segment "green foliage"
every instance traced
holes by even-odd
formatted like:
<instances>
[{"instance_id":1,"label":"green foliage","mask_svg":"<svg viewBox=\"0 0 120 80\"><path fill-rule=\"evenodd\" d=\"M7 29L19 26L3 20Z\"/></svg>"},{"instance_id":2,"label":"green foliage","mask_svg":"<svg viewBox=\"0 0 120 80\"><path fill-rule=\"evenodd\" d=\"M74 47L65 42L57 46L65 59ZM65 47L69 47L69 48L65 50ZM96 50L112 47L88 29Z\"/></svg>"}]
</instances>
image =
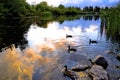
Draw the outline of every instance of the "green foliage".
<instances>
[{"instance_id":1,"label":"green foliage","mask_svg":"<svg viewBox=\"0 0 120 80\"><path fill-rule=\"evenodd\" d=\"M3 17L9 18L10 17L19 17L34 16L49 15L69 15L73 14L71 15L79 14L81 10L80 8L70 7L66 8L62 5L61 4L57 7L48 6L47 4L48 3L44 1L36 5L29 5L29 4L24 1L26 0L1 0L0 7L1 12L0 10L0 16Z\"/></svg>"},{"instance_id":2,"label":"green foliage","mask_svg":"<svg viewBox=\"0 0 120 80\"><path fill-rule=\"evenodd\" d=\"M113 40L117 40L115 39L120 38L120 6L118 5L117 7L105 8L106 9L102 11L102 17L104 17L107 21L107 35L108 39L111 38ZM119 41L120 43L120 40Z\"/></svg>"},{"instance_id":3,"label":"green foliage","mask_svg":"<svg viewBox=\"0 0 120 80\"><path fill-rule=\"evenodd\" d=\"M46 12L42 12L40 16L47 17L52 16L52 13L48 11L44 11Z\"/></svg>"},{"instance_id":4,"label":"green foliage","mask_svg":"<svg viewBox=\"0 0 120 80\"><path fill-rule=\"evenodd\" d=\"M24 1L26 0L1 0L0 5L0 18L18 17L34 16L40 16L49 17L54 15L58 16L63 15L71 15L84 14L89 15L97 13L95 12L100 13L98 12L102 13L101 16L102 18L107 17L108 17L109 14L112 17L110 18L107 18L107 20L111 20L111 18L113 19L115 16L115 15L119 13L120 9L120 5L119 5L115 8L110 8L110 10L107 6L105 9L103 9L97 6L95 7L89 6L88 8L87 6L83 8L83 10L80 9L82 8L72 7L65 7L65 6L61 4L57 7L48 6L47 4L48 3L44 1L36 5L29 5L29 4ZM111 22L113 21L108 21L108 24L112 24ZM119 21L118 18L117 20ZM118 23L117 21L116 23ZM116 11L113 11L114 10ZM114 12L116 13L113 13Z\"/></svg>"},{"instance_id":5,"label":"green foliage","mask_svg":"<svg viewBox=\"0 0 120 80\"><path fill-rule=\"evenodd\" d=\"M58 8L63 9L65 8L61 3Z\"/></svg>"},{"instance_id":6,"label":"green foliage","mask_svg":"<svg viewBox=\"0 0 120 80\"><path fill-rule=\"evenodd\" d=\"M2 13L6 14L4 16L6 17L19 17L19 16L21 17L27 15L29 13L29 5L25 2L25 0L1 0L1 3L0 3L1 5L0 5L0 8L3 8L1 9L2 10ZM3 15L2 16L3 16Z\"/></svg>"},{"instance_id":7,"label":"green foliage","mask_svg":"<svg viewBox=\"0 0 120 80\"><path fill-rule=\"evenodd\" d=\"M48 6L46 2L42 2L38 4L34 7L36 7L36 11L46 11L48 7Z\"/></svg>"},{"instance_id":8,"label":"green foliage","mask_svg":"<svg viewBox=\"0 0 120 80\"><path fill-rule=\"evenodd\" d=\"M100 12L100 7L96 6L95 7L94 9L92 6L87 7L89 6L87 6L83 8L83 12Z\"/></svg>"},{"instance_id":9,"label":"green foliage","mask_svg":"<svg viewBox=\"0 0 120 80\"><path fill-rule=\"evenodd\" d=\"M3 3L0 3L0 18L6 18L4 17L6 12L7 12L7 8L6 10L3 6Z\"/></svg>"}]
</instances>

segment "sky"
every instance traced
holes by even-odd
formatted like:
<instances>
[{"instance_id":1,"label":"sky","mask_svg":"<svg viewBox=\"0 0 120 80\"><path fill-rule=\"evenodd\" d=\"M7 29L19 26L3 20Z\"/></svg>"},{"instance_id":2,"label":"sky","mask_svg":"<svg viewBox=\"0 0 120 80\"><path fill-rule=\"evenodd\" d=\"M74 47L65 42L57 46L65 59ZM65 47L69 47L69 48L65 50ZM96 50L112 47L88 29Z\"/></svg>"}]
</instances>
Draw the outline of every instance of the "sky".
<instances>
[{"instance_id":1,"label":"sky","mask_svg":"<svg viewBox=\"0 0 120 80\"><path fill-rule=\"evenodd\" d=\"M99 6L103 7L108 6L113 6L119 2L120 2L120 0L25 0L30 4L35 4L36 2L36 4L40 2L45 1L47 2L49 6L59 6L61 4L65 6L72 6L79 7L92 6Z\"/></svg>"}]
</instances>

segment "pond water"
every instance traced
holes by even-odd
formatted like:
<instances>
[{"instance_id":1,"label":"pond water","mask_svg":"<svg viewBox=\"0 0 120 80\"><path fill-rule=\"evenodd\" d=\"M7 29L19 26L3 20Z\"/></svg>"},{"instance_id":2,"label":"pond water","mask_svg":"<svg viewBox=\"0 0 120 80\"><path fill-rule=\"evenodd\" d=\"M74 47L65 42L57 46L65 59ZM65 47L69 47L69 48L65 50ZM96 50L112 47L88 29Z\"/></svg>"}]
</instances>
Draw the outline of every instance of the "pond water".
<instances>
[{"instance_id":1,"label":"pond water","mask_svg":"<svg viewBox=\"0 0 120 80\"><path fill-rule=\"evenodd\" d=\"M117 80L120 76L120 69L119 69L114 66L120 66L120 60L119 62L116 58L116 55L119 51L116 52L116 49L120 48L118 43L113 43L109 40L106 39L106 27L101 27L101 19L93 20L95 19L88 20L82 19L84 18L80 18L76 20L65 20L64 22L60 23L56 21L47 22L47 27L45 28L34 23L35 24L31 24L26 28L25 29L24 33L20 34L17 33L19 32L14 33L14 39L16 38L15 35L15 34L19 36L20 35L21 39L15 39L19 41L15 43L9 40L5 42L9 42L15 44L15 52L18 52L19 56L18 54L19 59L16 59L22 63L20 66L22 66L22 64L26 65L29 65L29 67L24 66L22 70L20 67L21 72L24 76L24 74L28 75L26 77L21 75L20 74L19 78L24 79L28 76L30 78L27 80L30 80L31 78L30 77L32 76L32 80L71 80L68 78L62 76L61 69L62 69L64 65L66 65L70 68L79 64L89 64L91 63L87 60L90 58L93 59L98 55L102 55L108 61L109 65L107 69L109 75L111 80ZM68 48L69 44L72 48L76 49L76 51L68 51ZM31 72L28 71L28 72L30 75L27 74L27 70L26 69L26 74L23 70L27 68L31 69ZM96 43L91 43L90 44L89 39L97 41L97 45ZM114 54L109 54L107 53L111 51L115 52L116 53ZM73 37L66 37L66 35L70 35ZM15 29L14 31L16 31L16 27L14 28L12 27L11 29ZM9 31L13 34L13 31ZM0 53L3 53L7 51L4 51ZM1 70L4 67L0 67ZM21 47L25 47L21 49L20 50ZM17 30L18 32L20 29ZM5 60L7 59L5 58L4 58ZM6 64L4 63L3 63L4 65ZM24 43L25 41L25 45ZM1 58L0 60L1 62Z\"/></svg>"}]
</instances>

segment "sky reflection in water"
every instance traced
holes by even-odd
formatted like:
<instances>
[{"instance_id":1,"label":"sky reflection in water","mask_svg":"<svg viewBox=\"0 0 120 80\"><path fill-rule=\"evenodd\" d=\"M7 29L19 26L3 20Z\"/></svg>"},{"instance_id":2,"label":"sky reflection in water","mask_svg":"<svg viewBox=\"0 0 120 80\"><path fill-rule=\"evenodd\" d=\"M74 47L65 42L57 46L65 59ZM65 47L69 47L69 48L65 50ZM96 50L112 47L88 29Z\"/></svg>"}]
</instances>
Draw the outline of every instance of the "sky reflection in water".
<instances>
[{"instance_id":1,"label":"sky reflection in water","mask_svg":"<svg viewBox=\"0 0 120 80\"><path fill-rule=\"evenodd\" d=\"M98 40L100 36L99 31L100 33L100 27L99 29L100 24L100 20L96 21L93 21L83 22L83 20L77 20L75 21L68 22L66 21L62 24L57 23L59 22L54 22L48 23L48 27L47 28L43 28L36 25L34 25L32 24L29 29L27 35L26 40L27 38L29 47L35 48L36 46L45 45L47 46L45 47L55 48L56 50L56 46L52 43L57 42L61 42L59 41L68 42L68 39L66 39L66 34L69 34L73 36L73 38L69 39L69 41L73 41L76 43L73 43L77 45L78 43L75 42L79 42L79 41L83 36L85 40L86 39L87 42L90 39ZM85 24L82 24L83 23Z\"/></svg>"},{"instance_id":2,"label":"sky reflection in water","mask_svg":"<svg viewBox=\"0 0 120 80\"><path fill-rule=\"evenodd\" d=\"M43 28L39 26L35 25L32 24L28 30L28 31L24 36L28 41L28 47L27 47L22 51L18 48L13 48L13 50L9 49L5 51L1 52L4 54L0 54L0 65L0 70L2 70L2 74L0 74L0 79L5 78L4 75L6 74L9 76L5 77L13 80L13 78L20 80L28 80L26 79L33 80L64 80L63 76L60 70L62 69L64 65L66 65L70 68L76 65L81 64L86 64L91 63L84 59L88 58L86 59L90 58L92 59L97 55L103 55L107 60L109 64L108 71L110 74L110 76L114 74L116 76L112 76L114 79L118 77L120 72L116 69L115 69L114 65L120 65L120 64L117 59L113 56L106 54L106 51L110 49L111 45L108 45L110 44L106 42L105 33L103 30L103 35L101 38L100 31L100 20L94 21L95 20L90 21L86 21L81 19L80 20L70 21L66 21L61 24L57 23L59 22L54 22L48 23L48 27L47 28ZM67 50L68 49L68 45L77 49L77 52L74 52L69 54ZM89 44L89 39L96 40L98 41L98 44L92 45ZM66 40L66 34L69 34L73 36L73 38L67 38ZM79 54L83 55L85 55L81 57ZM13 72L14 72L14 74L10 74ZM5 69L6 71L6 72L4 71ZM3 56L6 55L8 56Z\"/></svg>"},{"instance_id":3,"label":"sky reflection in water","mask_svg":"<svg viewBox=\"0 0 120 80\"><path fill-rule=\"evenodd\" d=\"M35 68L35 73L33 75L33 80L37 80L41 79L46 80L50 80L51 77L53 77L53 79L63 80L63 78L62 75L59 70L65 65L72 67L80 63L86 64L87 63L84 57L80 58L80 56L79 55L71 54L69 56L67 49L68 49L67 45L76 46L83 45L81 46L88 45L89 45L89 40L90 38L96 40L98 40L100 21L101 20L95 21L90 21L90 23L85 21L84 23L84 21L80 19L81 20L71 21L66 21L61 24L57 22L54 22L48 23L48 27L47 28L43 28L32 24L29 29L27 33L25 34L27 35L26 38L28 41L28 46L33 49L36 53L43 57L50 58L51 58L52 62L50 62L50 66L48 63L48 65L44 64L40 67L36 69ZM74 37L72 38L67 38L66 40L66 34L72 35ZM77 48L78 54L81 49L79 48ZM59 74L59 78L61 77L62 79L57 79ZM56 70L52 70L56 67L57 67ZM84 56L84 53L83 54Z\"/></svg>"},{"instance_id":4,"label":"sky reflection in water","mask_svg":"<svg viewBox=\"0 0 120 80\"><path fill-rule=\"evenodd\" d=\"M57 77L60 73L61 76L61 73L56 71L50 71L54 68L53 66L55 63L58 70L62 68L62 66L67 65L70 67L72 67L80 63L84 63L85 64L87 63L84 59L80 58L78 54L81 54L87 56L87 58L89 57L94 58L95 56L100 54L106 56L107 60L111 62L109 63L112 63L112 61L110 61L111 56L110 58L107 54L104 53L107 51L107 46L105 40L106 40L105 35L105 33L101 38L100 31L100 20L94 21L96 20L86 21L81 19L79 20L69 21L65 21L61 24L57 22L54 22L48 23L48 27L47 28L43 28L32 24L29 29L26 35L27 35L26 38L28 41L28 46L38 53L41 56L54 59L51 64L52 64L52 66L48 65L45 66L43 65L39 68L35 70L35 72L33 76L33 80L39 80L39 78L49 80L50 77L53 77L54 74L54 78L57 79ZM67 52L68 47L66 46L70 45L76 48L77 50L78 51L72 54L68 54L68 50ZM99 42L97 45L89 45L89 39L96 40ZM73 36L73 38L67 38L66 40L66 34L69 34ZM47 76L42 76L44 75L50 75L46 78L49 78L48 79L44 78ZM44 68L44 69L42 68L43 66ZM104 31L102 32L104 33ZM43 74L42 72L43 70Z\"/></svg>"}]
</instances>

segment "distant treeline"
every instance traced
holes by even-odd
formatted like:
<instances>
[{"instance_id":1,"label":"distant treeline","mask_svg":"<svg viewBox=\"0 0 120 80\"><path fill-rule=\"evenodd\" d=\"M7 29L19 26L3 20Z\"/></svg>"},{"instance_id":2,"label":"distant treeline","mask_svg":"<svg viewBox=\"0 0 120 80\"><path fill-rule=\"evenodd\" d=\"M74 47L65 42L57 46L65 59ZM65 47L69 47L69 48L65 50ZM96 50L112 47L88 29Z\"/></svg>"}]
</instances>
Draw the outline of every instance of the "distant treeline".
<instances>
[{"instance_id":1,"label":"distant treeline","mask_svg":"<svg viewBox=\"0 0 120 80\"><path fill-rule=\"evenodd\" d=\"M66 7L60 4L58 7L49 6L48 7L47 2L42 2L36 5L31 5L26 2L24 1L26 0L0 0L0 18L5 18L16 17L20 17L35 16L45 16L58 15L56 16L63 15L72 15L81 14L85 14L87 13L92 14L96 12L100 12L100 7L96 6L97 7L88 6L90 7L85 7L82 9L79 7Z\"/></svg>"},{"instance_id":2,"label":"distant treeline","mask_svg":"<svg viewBox=\"0 0 120 80\"><path fill-rule=\"evenodd\" d=\"M101 12L106 15L107 13L108 12L109 14L109 11L107 11L105 10L112 10L111 12L111 14L113 10L114 13L113 9L114 11L115 10L120 7L118 5L116 8L112 8L104 7L106 8L101 8L97 6L93 7L94 6L88 6L87 8L87 6L83 8L77 7L66 7L60 4L58 7L49 6L48 7L47 2L44 1L36 5L31 5L26 2L26 0L0 0L0 18L4 18L15 17L20 17L35 16L44 16L59 15L57 16L62 15L69 15L84 14L99 14ZM120 11L119 9L118 11Z\"/></svg>"}]
</instances>

